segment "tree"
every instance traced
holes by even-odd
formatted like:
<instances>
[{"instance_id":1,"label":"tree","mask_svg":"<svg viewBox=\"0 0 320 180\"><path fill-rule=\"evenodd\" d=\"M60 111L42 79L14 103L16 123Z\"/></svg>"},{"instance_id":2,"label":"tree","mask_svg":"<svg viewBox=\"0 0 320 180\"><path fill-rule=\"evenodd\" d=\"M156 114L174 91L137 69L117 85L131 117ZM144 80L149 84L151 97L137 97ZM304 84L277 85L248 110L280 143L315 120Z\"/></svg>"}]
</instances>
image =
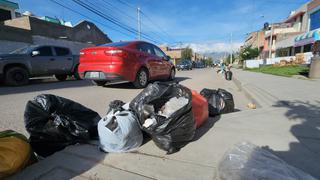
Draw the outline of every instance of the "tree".
<instances>
[{"instance_id":1,"label":"tree","mask_svg":"<svg viewBox=\"0 0 320 180\"><path fill-rule=\"evenodd\" d=\"M240 59L241 61L246 60L253 59L259 56L259 52L260 53L258 48L253 48L251 46L243 48L240 52Z\"/></svg>"},{"instance_id":2,"label":"tree","mask_svg":"<svg viewBox=\"0 0 320 180\"><path fill-rule=\"evenodd\" d=\"M181 55L181 59L186 59L191 60L192 58L193 52L191 48L190 47L186 47L186 48L182 50Z\"/></svg>"},{"instance_id":3,"label":"tree","mask_svg":"<svg viewBox=\"0 0 320 180\"><path fill-rule=\"evenodd\" d=\"M230 62L231 58L230 54L224 59L224 63L229 64L231 63L231 60ZM232 55L232 62L235 62L236 58L237 55L234 53Z\"/></svg>"}]
</instances>

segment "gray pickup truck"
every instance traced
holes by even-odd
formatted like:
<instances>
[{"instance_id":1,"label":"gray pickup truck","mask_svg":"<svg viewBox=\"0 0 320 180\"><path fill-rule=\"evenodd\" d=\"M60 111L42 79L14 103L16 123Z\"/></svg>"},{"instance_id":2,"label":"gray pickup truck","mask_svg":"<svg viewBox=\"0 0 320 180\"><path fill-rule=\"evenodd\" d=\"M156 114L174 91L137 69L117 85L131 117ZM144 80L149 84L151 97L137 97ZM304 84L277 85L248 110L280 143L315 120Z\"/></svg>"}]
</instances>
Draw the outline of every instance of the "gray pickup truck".
<instances>
[{"instance_id":1,"label":"gray pickup truck","mask_svg":"<svg viewBox=\"0 0 320 180\"><path fill-rule=\"evenodd\" d=\"M79 76L77 72L77 67L79 63L79 56L74 56L68 48L53 46L44 46L32 45L22 48L18 49L14 51L9 54L0 54L0 79L4 80L7 85L16 86L28 84L29 78L34 77L55 75L56 79L61 81L65 80L70 75L74 75L75 79L79 79Z\"/></svg>"}]
</instances>

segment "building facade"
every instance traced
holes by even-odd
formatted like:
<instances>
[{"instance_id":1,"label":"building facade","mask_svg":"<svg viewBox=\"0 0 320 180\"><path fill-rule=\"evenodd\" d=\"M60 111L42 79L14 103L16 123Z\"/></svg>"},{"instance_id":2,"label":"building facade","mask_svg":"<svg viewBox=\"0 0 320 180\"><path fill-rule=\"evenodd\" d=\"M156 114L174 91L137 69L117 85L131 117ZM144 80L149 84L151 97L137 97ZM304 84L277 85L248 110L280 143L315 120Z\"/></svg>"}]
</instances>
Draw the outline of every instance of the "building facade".
<instances>
[{"instance_id":1,"label":"building facade","mask_svg":"<svg viewBox=\"0 0 320 180\"><path fill-rule=\"evenodd\" d=\"M16 10L19 9L19 5L16 3L10 1L4 0L0 0L0 22L3 21L12 19L16 18Z\"/></svg>"},{"instance_id":2,"label":"building facade","mask_svg":"<svg viewBox=\"0 0 320 180\"><path fill-rule=\"evenodd\" d=\"M55 18L46 17L38 17L29 12L22 14L15 12L19 5L5 0L0 0L0 9L4 7L3 2L5 2L6 8L9 9L10 4L12 16L10 18L6 15L0 12L0 17L8 17L4 20L0 21L0 54L5 54L22 47L29 45L51 45L62 46L70 48L73 54L78 55L82 48L103 44L111 42L107 35L103 32L93 23L86 21L82 21L72 27L71 23L67 23Z\"/></svg>"}]
</instances>

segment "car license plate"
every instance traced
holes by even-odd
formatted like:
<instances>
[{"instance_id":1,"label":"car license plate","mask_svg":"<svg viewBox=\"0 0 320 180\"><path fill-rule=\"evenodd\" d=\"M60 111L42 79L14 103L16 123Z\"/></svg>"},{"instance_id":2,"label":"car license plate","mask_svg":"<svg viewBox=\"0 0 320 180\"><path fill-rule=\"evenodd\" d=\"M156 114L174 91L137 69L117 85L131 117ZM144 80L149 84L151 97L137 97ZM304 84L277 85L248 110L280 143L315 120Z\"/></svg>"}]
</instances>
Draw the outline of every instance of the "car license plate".
<instances>
[{"instance_id":1,"label":"car license plate","mask_svg":"<svg viewBox=\"0 0 320 180\"><path fill-rule=\"evenodd\" d=\"M99 72L91 72L90 75L91 78L99 78Z\"/></svg>"}]
</instances>

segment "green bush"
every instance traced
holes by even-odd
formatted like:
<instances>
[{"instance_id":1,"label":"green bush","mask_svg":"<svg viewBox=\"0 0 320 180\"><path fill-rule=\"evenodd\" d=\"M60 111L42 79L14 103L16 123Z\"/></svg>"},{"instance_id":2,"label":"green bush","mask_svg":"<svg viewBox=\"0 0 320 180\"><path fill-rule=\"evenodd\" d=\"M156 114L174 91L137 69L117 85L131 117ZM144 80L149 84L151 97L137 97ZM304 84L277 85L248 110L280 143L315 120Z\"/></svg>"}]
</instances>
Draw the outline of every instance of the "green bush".
<instances>
[{"instance_id":1,"label":"green bush","mask_svg":"<svg viewBox=\"0 0 320 180\"><path fill-rule=\"evenodd\" d=\"M290 77L294 75L300 75L307 74L309 70L310 69L304 66L295 65L283 66L275 67L271 65L265 65L258 68L252 68L248 69L248 67L246 70L254 72L259 72L268 74L272 74L274 75Z\"/></svg>"}]
</instances>

